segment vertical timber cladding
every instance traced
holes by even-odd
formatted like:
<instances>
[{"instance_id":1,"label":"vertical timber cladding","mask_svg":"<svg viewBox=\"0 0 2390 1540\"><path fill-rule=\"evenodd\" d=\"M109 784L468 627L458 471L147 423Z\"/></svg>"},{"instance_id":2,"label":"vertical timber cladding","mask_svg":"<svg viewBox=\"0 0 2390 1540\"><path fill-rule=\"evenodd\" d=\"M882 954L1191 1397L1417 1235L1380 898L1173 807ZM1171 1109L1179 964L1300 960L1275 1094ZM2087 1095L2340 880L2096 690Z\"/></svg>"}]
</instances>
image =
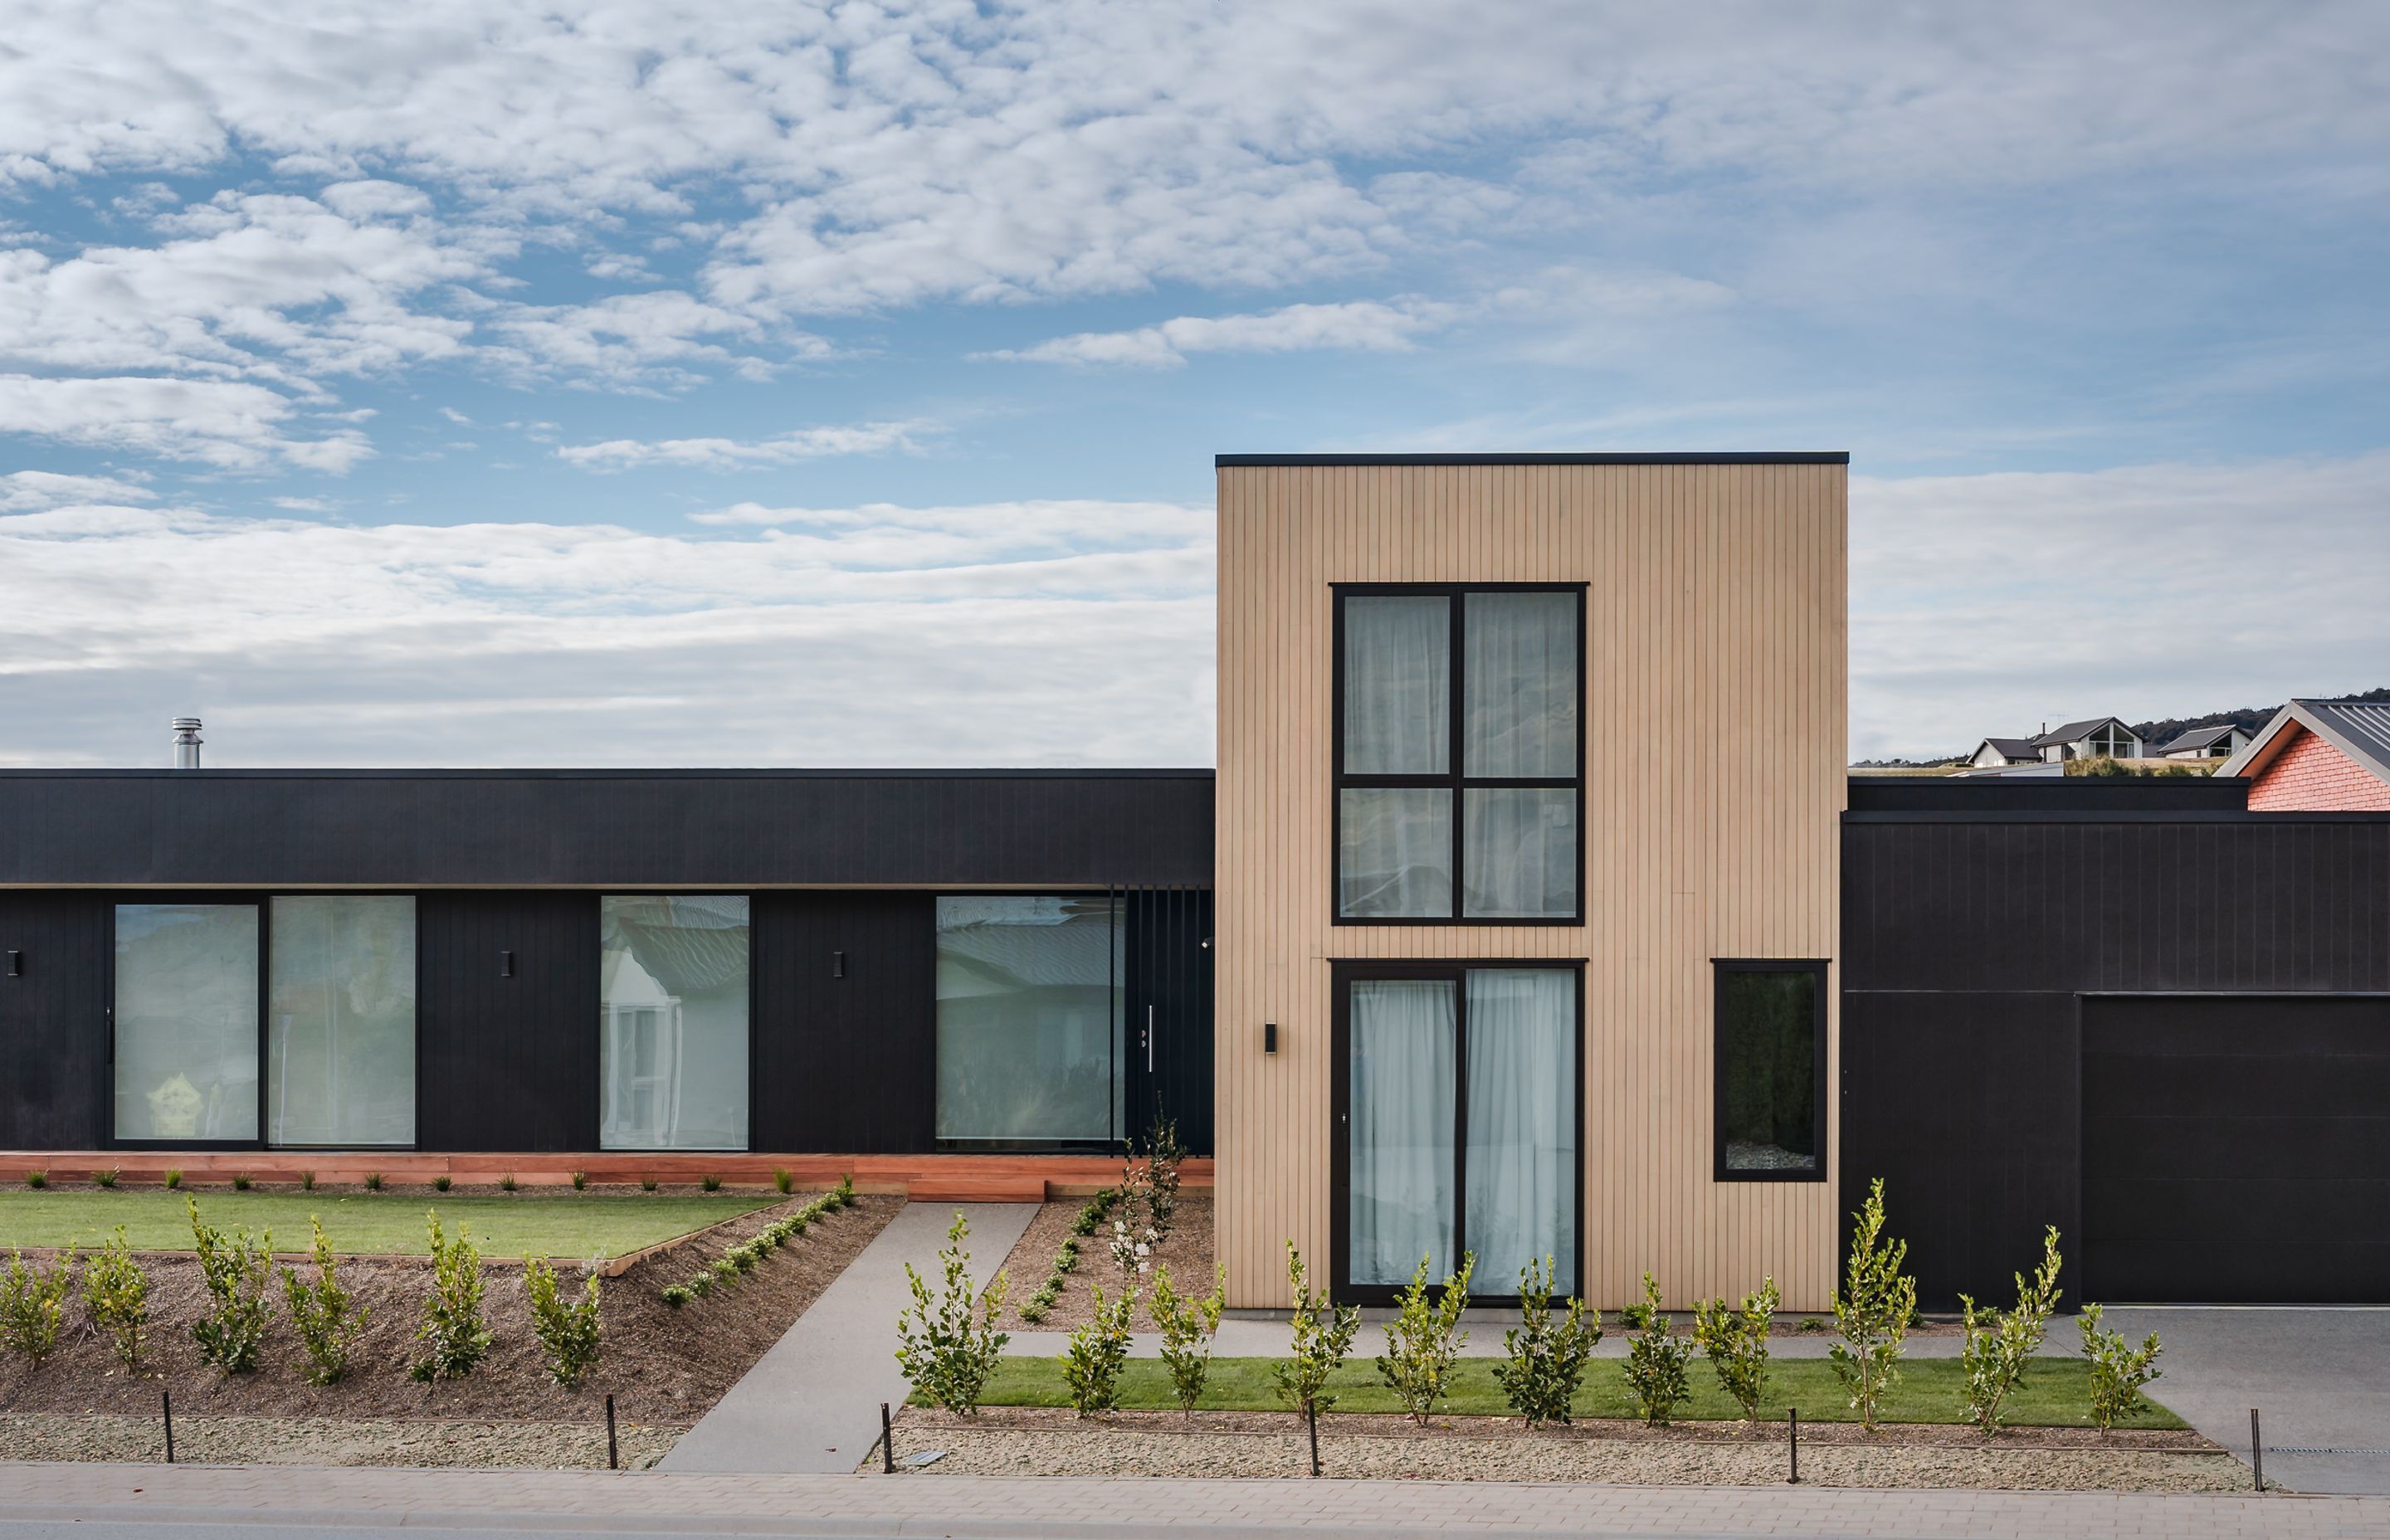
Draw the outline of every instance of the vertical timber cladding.
<instances>
[{"instance_id":1,"label":"vertical timber cladding","mask_svg":"<svg viewBox=\"0 0 2390 1540\"><path fill-rule=\"evenodd\" d=\"M1531 464L1227 464L1220 467L1216 1074L1219 1248L1234 1305L1282 1305L1288 1239L1327 1277L1330 1235L1330 958L1586 958L1584 1277L1588 1297L1609 1306L1637 1296L1648 1267L1674 1308L1777 1277L1789 1308L1824 1308L1832 1288L1837 1229L1833 1156L1825 1183L1713 1181L1712 958L1838 956L1839 818L1845 789L1845 480L1840 457L1619 458ZM1586 916L1583 926L1332 925L1332 584L1336 583L1586 582ZM1829 1076L1839 1074L1839 1007L1829 1005ZM1264 1056L1263 1023L1277 1023L1280 1051Z\"/></svg>"}]
</instances>

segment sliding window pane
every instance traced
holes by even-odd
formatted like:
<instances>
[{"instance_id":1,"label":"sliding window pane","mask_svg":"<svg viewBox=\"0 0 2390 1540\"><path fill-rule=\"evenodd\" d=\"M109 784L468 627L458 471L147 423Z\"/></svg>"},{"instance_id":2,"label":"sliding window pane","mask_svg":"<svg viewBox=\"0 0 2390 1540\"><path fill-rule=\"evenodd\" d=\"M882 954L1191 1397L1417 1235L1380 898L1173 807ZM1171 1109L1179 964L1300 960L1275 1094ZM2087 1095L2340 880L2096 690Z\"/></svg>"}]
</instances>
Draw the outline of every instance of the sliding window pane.
<instances>
[{"instance_id":1,"label":"sliding window pane","mask_svg":"<svg viewBox=\"0 0 2390 1540\"><path fill-rule=\"evenodd\" d=\"M1579 858L1576 789L1473 789L1464 791L1464 915L1475 918L1567 918L1577 911Z\"/></svg>"},{"instance_id":2,"label":"sliding window pane","mask_svg":"<svg viewBox=\"0 0 2390 1540\"><path fill-rule=\"evenodd\" d=\"M1817 972L1813 969L1756 970L1737 968L1719 972L1717 1039L1722 1161L1726 1171L1821 1174L1817 1072L1819 1024Z\"/></svg>"},{"instance_id":3,"label":"sliding window pane","mask_svg":"<svg viewBox=\"0 0 2390 1540\"><path fill-rule=\"evenodd\" d=\"M605 897L601 905L601 1149L745 1149L749 1143L750 1071L750 904L744 895Z\"/></svg>"},{"instance_id":4,"label":"sliding window pane","mask_svg":"<svg viewBox=\"0 0 2390 1540\"><path fill-rule=\"evenodd\" d=\"M1344 600L1343 750L1346 775L1434 775L1448 773L1450 753L1450 600L1443 596L1404 597L1355 596Z\"/></svg>"},{"instance_id":5,"label":"sliding window pane","mask_svg":"<svg viewBox=\"0 0 2390 1540\"><path fill-rule=\"evenodd\" d=\"M416 1127L416 939L414 900L401 896L276 897L272 903L268 1027L268 1141L276 1145L402 1146L414 1142Z\"/></svg>"},{"instance_id":6,"label":"sliding window pane","mask_svg":"<svg viewBox=\"0 0 2390 1540\"><path fill-rule=\"evenodd\" d=\"M116 908L114 1091L116 1136L126 1139L252 1141L258 1135L259 912L255 905L124 905Z\"/></svg>"},{"instance_id":7,"label":"sliding window pane","mask_svg":"<svg viewBox=\"0 0 2390 1540\"><path fill-rule=\"evenodd\" d=\"M1527 1264L1551 1259L1555 1293L1573 1293L1575 1287L1577 1154L1576 980L1573 971L1544 969L1478 969L1468 972L1467 1225L1481 1292L1491 1297L1509 1292Z\"/></svg>"},{"instance_id":8,"label":"sliding window pane","mask_svg":"<svg viewBox=\"0 0 2390 1540\"><path fill-rule=\"evenodd\" d=\"M1355 1286L1407 1283L1423 1257L1429 1259L1431 1277L1440 1277L1458 1264L1455 1242L1455 984L1447 980L1356 980L1350 984L1350 1177L1348 1277Z\"/></svg>"},{"instance_id":9,"label":"sliding window pane","mask_svg":"<svg viewBox=\"0 0 2390 1540\"><path fill-rule=\"evenodd\" d=\"M1452 792L1443 789L1345 789L1341 791L1338 875L1340 914L1359 918L1449 917L1452 912Z\"/></svg>"},{"instance_id":10,"label":"sliding window pane","mask_svg":"<svg viewBox=\"0 0 2390 1540\"><path fill-rule=\"evenodd\" d=\"M1118 903L1100 896L956 896L937 900L937 1136L944 1139L1016 1141L1038 1144L1111 1140L1124 1133L1122 1042L1125 1022L1124 934Z\"/></svg>"},{"instance_id":11,"label":"sliding window pane","mask_svg":"<svg viewBox=\"0 0 2390 1540\"><path fill-rule=\"evenodd\" d=\"M1572 591L1467 594L1464 619L1464 774L1471 778L1573 778L1577 771L1578 596Z\"/></svg>"}]
</instances>

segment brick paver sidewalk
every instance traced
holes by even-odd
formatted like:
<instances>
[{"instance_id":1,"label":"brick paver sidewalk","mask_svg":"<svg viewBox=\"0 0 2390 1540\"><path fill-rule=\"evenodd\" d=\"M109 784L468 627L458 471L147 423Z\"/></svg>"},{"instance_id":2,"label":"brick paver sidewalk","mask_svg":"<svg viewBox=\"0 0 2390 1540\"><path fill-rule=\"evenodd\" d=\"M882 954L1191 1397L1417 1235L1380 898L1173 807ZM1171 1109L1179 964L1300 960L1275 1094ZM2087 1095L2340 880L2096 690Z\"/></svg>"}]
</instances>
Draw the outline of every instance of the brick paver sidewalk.
<instances>
[{"instance_id":1,"label":"brick paver sidewalk","mask_svg":"<svg viewBox=\"0 0 2390 1540\"><path fill-rule=\"evenodd\" d=\"M2112 1537L2390 1537L2390 1498L2255 1497L1760 1488L1687 1488L1327 1481L1115 1481L960 1477L868 1477L0 1463L0 1521L84 1519L291 1521L467 1522L478 1527L590 1533L691 1530L788 1534L1117 1535L1165 1531L1177 1537L1206 1534L1495 1533L1510 1536L1613 1534L1960 1536L1995 1540L2108 1540Z\"/></svg>"}]
</instances>

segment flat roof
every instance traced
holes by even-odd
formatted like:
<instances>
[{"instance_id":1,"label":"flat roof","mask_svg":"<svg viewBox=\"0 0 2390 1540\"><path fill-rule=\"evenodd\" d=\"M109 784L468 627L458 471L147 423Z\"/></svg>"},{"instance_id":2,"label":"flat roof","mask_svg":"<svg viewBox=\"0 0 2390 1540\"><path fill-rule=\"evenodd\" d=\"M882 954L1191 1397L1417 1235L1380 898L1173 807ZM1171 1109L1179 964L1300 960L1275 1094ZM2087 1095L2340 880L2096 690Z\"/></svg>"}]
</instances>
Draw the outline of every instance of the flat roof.
<instances>
[{"instance_id":1,"label":"flat roof","mask_svg":"<svg viewBox=\"0 0 2390 1540\"><path fill-rule=\"evenodd\" d=\"M1848 451L1784 451L1773 452L1492 453L1447 454L1344 454L1214 455L1215 468L1275 467L1420 467L1639 465L1848 465Z\"/></svg>"}]
</instances>

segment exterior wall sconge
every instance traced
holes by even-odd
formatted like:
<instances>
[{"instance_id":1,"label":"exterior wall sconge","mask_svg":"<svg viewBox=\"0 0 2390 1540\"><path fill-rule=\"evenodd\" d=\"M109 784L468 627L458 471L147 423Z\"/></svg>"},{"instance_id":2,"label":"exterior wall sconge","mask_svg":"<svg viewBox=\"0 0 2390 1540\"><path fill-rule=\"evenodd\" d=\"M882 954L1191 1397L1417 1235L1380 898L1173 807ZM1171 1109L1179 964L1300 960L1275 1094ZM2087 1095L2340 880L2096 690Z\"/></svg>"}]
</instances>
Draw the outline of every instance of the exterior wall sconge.
<instances>
[{"instance_id":1,"label":"exterior wall sconge","mask_svg":"<svg viewBox=\"0 0 2390 1540\"><path fill-rule=\"evenodd\" d=\"M1264 1033L1264 1051L1266 1055L1274 1056L1279 1052L1279 1037L1277 1022L1265 1022Z\"/></svg>"},{"instance_id":2,"label":"exterior wall sconge","mask_svg":"<svg viewBox=\"0 0 2390 1540\"><path fill-rule=\"evenodd\" d=\"M511 979L515 978L515 953L511 950L501 950L499 954L500 960L499 978L504 979Z\"/></svg>"},{"instance_id":3,"label":"exterior wall sconge","mask_svg":"<svg viewBox=\"0 0 2390 1540\"><path fill-rule=\"evenodd\" d=\"M842 950L832 952L832 976L834 980L844 980L847 976L847 953Z\"/></svg>"},{"instance_id":4,"label":"exterior wall sconge","mask_svg":"<svg viewBox=\"0 0 2390 1540\"><path fill-rule=\"evenodd\" d=\"M6 975L12 978L22 976L22 952L18 949L8 949L6 954Z\"/></svg>"}]
</instances>

